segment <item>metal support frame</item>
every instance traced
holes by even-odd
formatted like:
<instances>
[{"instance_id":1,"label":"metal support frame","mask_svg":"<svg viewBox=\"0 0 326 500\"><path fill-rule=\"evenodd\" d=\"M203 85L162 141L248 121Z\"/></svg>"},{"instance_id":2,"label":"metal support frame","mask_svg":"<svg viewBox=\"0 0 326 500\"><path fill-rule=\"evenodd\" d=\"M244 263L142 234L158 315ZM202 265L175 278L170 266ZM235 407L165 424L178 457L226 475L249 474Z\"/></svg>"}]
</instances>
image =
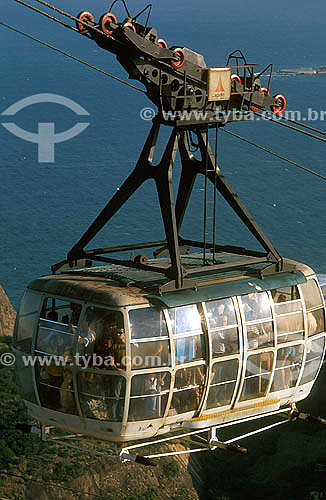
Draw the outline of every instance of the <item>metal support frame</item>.
<instances>
[{"instance_id":1,"label":"metal support frame","mask_svg":"<svg viewBox=\"0 0 326 500\"><path fill-rule=\"evenodd\" d=\"M282 258L250 214L222 173L217 163L217 147L214 154L209 144L207 127L173 127L161 161L156 165L152 165L159 132L162 122L156 117L135 168L95 220L67 255L67 260L59 263L51 268L54 272L67 262L71 264L80 259L87 259L122 265L133 268L153 271L153 267L144 263L138 263L131 260L114 259L103 255L122 251L163 246L156 254L166 250L170 253L171 265L168 269L155 266L155 271L165 276L171 282L164 286L169 290L195 286L194 282L185 281L185 277L203 269L202 267L185 272L181 264L180 247L189 243L203 249L206 257L208 251L213 252L213 265L208 266L212 270L224 269L226 265L214 263L216 253L227 250L249 256L248 263L268 262L274 264L276 271L282 271ZM216 195L218 191L266 251L261 253L231 246L227 247L216 244L215 212L213 219L213 243L207 242L204 236L204 242L192 242L181 237L180 231L198 173L204 175L206 184L208 180L213 184L214 194L214 213L216 209ZM150 179L155 181L164 227L166 240L90 250L84 249L145 181ZM174 203L172 180L174 162L178 149L180 154L182 167L176 200ZM187 131L196 135L201 159L197 159L191 151ZM227 267L237 267L239 262L227 265ZM208 261L204 259L203 266L209 265ZM215 124L217 134L219 123Z\"/></svg>"},{"instance_id":2,"label":"metal support frame","mask_svg":"<svg viewBox=\"0 0 326 500\"><path fill-rule=\"evenodd\" d=\"M203 433L208 433L207 439L202 439L203 445L198 448L193 448L177 451L166 452L150 454L142 456L143 462L146 466L146 460L150 461L149 465L153 465L152 459L157 459L162 457L196 453L201 452L213 451L218 448L226 451L230 451L238 453L246 453L247 449L234 443L241 440L293 421L293 408L289 406L285 408L235 421L208 427L168 437L137 444L122 448L120 452L120 458L121 462L136 461L141 461L135 458L140 456L129 453L136 450L155 445L183 439L190 436L198 436ZM276 422L259 428L254 430L231 438L226 441L219 441L217 434L217 430L223 428L230 427L256 420L259 420L263 418L277 416L278 414L283 419Z\"/></svg>"},{"instance_id":3,"label":"metal support frame","mask_svg":"<svg viewBox=\"0 0 326 500\"><path fill-rule=\"evenodd\" d=\"M80 446L74 442L87 439L83 434L69 434L57 436L50 433L51 429L56 429L52 426L48 427L41 425L37 427L32 426L28 429L20 429L24 432L31 432L39 436L41 440L69 447L76 450L86 452L94 456L102 457L107 459L124 463L132 461L145 465L153 466L157 465L156 459L163 457L180 455L211 451L218 449L239 453L246 453L247 449L235 443L239 441L277 427L287 423L292 423L298 420L302 420L309 423L326 425L326 419L319 417L315 417L299 411L293 403L286 407L260 414L253 415L248 417L199 429L172 435L168 437L155 439L144 442L122 447L118 455L109 449L103 448L103 443L101 440L99 450L96 445L93 449ZM219 441L217 430L229 427L233 428L239 425L250 422L258 421L269 417L281 417L281 419L269 424L232 437L225 441ZM189 448L190 443L186 441L187 449L175 451L161 451L163 452L144 455L138 454L138 450L152 446L177 441L183 443L185 438L196 437L196 444L200 441L202 446ZM200 435L204 433L208 435L204 437Z\"/></svg>"}]
</instances>

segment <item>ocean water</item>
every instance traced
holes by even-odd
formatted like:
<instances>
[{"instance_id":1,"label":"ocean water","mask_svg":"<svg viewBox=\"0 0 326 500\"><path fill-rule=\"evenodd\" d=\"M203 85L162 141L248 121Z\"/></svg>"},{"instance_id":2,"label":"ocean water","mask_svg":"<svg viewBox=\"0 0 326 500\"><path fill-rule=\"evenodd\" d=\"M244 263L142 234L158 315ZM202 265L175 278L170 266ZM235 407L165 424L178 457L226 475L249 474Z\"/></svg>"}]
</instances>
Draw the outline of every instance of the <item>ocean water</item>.
<instances>
[{"instance_id":1,"label":"ocean water","mask_svg":"<svg viewBox=\"0 0 326 500\"><path fill-rule=\"evenodd\" d=\"M48 273L51 265L63 259L133 168L151 125L139 117L143 107L154 107L145 96L0 26L1 60L0 103L0 123L12 121L29 132L37 132L39 122L54 122L56 133L65 131L76 124L76 115L62 106L51 104L39 104L26 108L14 117L1 116L8 107L23 98L40 93L54 93L71 99L82 106L90 113L89 117L77 117L79 122L90 122L90 126L80 135L55 147L55 162L51 164L37 163L37 145L17 138L0 125L0 282L17 308L25 287L35 277ZM209 66L224 65L230 51L241 48L250 62L265 65L273 62L276 68L325 65L326 32L324 28L326 3L318 0L304 4L291 0L286 3L277 0L272 6L253 0L249 6L238 0L226 4L210 0L199 6L194 0L153 2L152 23L169 45L186 46L203 54ZM325 181L222 133L219 160L224 173L270 239L282 254L311 265L325 280L326 266ZM26 31L122 78L127 77L112 54L104 52L93 43L11 1L2 4L1 20ZM92 243L91 248L160 239L164 236L154 185L150 182L143 186ZM262 121L228 125L229 129L303 165L325 176L325 144L275 124ZM320 111L325 109L326 76L273 77L272 92L285 94L289 110L299 111L307 118L309 109ZM218 243L260 248L220 198L218 204ZM202 215L203 179L198 179L182 232L184 237L202 238ZM104 0L88 2L56 0L54 4L75 14L82 10L91 10L97 18L109 8ZM128 4L132 12L140 11L144 4L138 0L131 0ZM319 119L309 124L326 131L325 121ZM162 130L162 141L166 140L168 130ZM123 15L119 6L116 13L120 20ZM178 160L175 169L178 176Z\"/></svg>"}]
</instances>

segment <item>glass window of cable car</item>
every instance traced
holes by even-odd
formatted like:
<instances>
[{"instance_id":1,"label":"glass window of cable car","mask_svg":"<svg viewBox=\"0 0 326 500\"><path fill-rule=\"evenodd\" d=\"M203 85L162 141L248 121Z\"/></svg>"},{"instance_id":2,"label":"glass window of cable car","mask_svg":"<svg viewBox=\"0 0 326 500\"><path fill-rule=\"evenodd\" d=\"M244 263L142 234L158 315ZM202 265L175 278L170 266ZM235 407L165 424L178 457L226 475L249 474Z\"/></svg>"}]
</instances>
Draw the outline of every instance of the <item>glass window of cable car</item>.
<instances>
[{"instance_id":1,"label":"glass window of cable car","mask_svg":"<svg viewBox=\"0 0 326 500\"><path fill-rule=\"evenodd\" d=\"M73 342L78 321L82 306L80 304L70 303L54 298L45 298L41 310L36 341L35 350L41 353L61 356L68 355L72 353ZM76 314L78 310L78 319Z\"/></svg>"},{"instance_id":2,"label":"glass window of cable car","mask_svg":"<svg viewBox=\"0 0 326 500\"><path fill-rule=\"evenodd\" d=\"M102 369L125 369L126 341L122 312L89 306L82 317L80 323L76 350L82 363L87 363L88 368L92 367Z\"/></svg>"},{"instance_id":3,"label":"glass window of cable car","mask_svg":"<svg viewBox=\"0 0 326 500\"><path fill-rule=\"evenodd\" d=\"M307 315L308 335L309 337L318 333L325 332L325 313L322 294L319 287L314 279L310 279L305 283L300 286L302 292L306 307Z\"/></svg>"},{"instance_id":4,"label":"glass window of cable car","mask_svg":"<svg viewBox=\"0 0 326 500\"><path fill-rule=\"evenodd\" d=\"M222 299L205 303L212 345L212 354L213 358L232 354L239 353L239 341L238 326L234 306L231 298L225 298L227 299Z\"/></svg>"},{"instance_id":5,"label":"glass window of cable car","mask_svg":"<svg viewBox=\"0 0 326 500\"><path fill-rule=\"evenodd\" d=\"M163 417L165 411L169 393L171 376L169 372L165 371L166 372L152 372L133 376L131 384L130 406L129 411L128 421L150 420Z\"/></svg>"},{"instance_id":6,"label":"glass window of cable car","mask_svg":"<svg viewBox=\"0 0 326 500\"><path fill-rule=\"evenodd\" d=\"M26 366L26 359L24 354L15 353L15 368L16 382L19 387L22 399L33 403L38 405L38 403L34 389L33 370L31 366Z\"/></svg>"},{"instance_id":7,"label":"glass window of cable car","mask_svg":"<svg viewBox=\"0 0 326 500\"><path fill-rule=\"evenodd\" d=\"M152 307L129 310L130 332L131 356L131 365L133 370L144 368L149 368L166 366L170 366L170 353L168 332L163 312Z\"/></svg>"},{"instance_id":8,"label":"glass window of cable car","mask_svg":"<svg viewBox=\"0 0 326 500\"><path fill-rule=\"evenodd\" d=\"M181 364L204 358L205 353L204 346L204 339L201 318L196 305L191 305L168 309L168 313L175 344L176 364Z\"/></svg>"},{"instance_id":9,"label":"glass window of cable car","mask_svg":"<svg viewBox=\"0 0 326 500\"><path fill-rule=\"evenodd\" d=\"M123 418L125 401L126 381L124 377L116 373L106 374L101 374L90 371L84 371L77 373L77 382L79 399L82 413L85 418L115 422L121 422Z\"/></svg>"},{"instance_id":10,"label":"glass window of cable car","mask_svg":"<svg viewBox=\"0 0 326 500\"><path fill-rule=\"evenodd\" d=\"M323 357L325 345L325 337L321 337L316 339L311 339L308 344L307 349L305 364L304 370L300 382L300 386L305 384L313 381L317 375Z\"/></svg>"},{"instance_id":11,"label":"glass window of cable car","mask_svg":"<svg viewBox=\"0 0 326 500\"><path fill-rule=\"evenodd\" d=\"M302 344L283 346L277 350L277 356L274 377L270 392L275 392L294 387L298 380L302 364L304 345Z\"/></svg>"},{"instance_id":12,"label":"glass window of cable car","mask_svg":"<svg viewBox=\"0 0 326 500\"><path fill-rule=\"evenodd\" d=\"M28 289L25 293L21 303L19 314L17 320L15 331L14 346L19 350L26 353L31 353L32 347L32 340L36 323L37 325L42 296L29 290Z\"/></svg>"},{"instance_id":13,"label":"glass window of cable car","mask_svg":"<svg viewBox=\"0 0 326 500\"><path fill-rule=\"evenodd\" d=\"M73 358L74 344L79 357L74 360L78 368L95 367L99 369L124 370L123 359L126 353L122 313L115 311L88 306L82 315L82 305L77 303L64 301L53 297L49 297L44 300L41 311L36 340L36 348L39 358L36 368L36 381L42 406L59 411L75 414L77 411L74 396L73 380L71 368ZM111 384L111 395L106 397L112 400L113 412L116 405L117 394L121 392L124 382L114 380Z\"/></svg>"},{"instance_id":14,"label":"glass window of cable car","mask_svg":"<svg viewBox=\"0 0 326 500\"><path fill-rule=\"evenodd\" d=\"M242 401L263 397L266 395L271 377L271 372L273 364L273 360L274 352L269 351L253 354L248 356L246 364L246 372L240 399Z\"/></svg>"},{"instance_id":15,"label":"glass window of cable car","mask_svg":"<svg viewBox=\"0 0 326 500\"><path fill-rule=\"evenodd\" d=\"M175 375L175 380L170 410L169 415L184 413L196 410L199 406L205 382L206 368L203 364L199 365L186 367L178 369Z\"/></svg>"},{"instance_id":16,"label":"glass window of cable car","mask_svg":"<svg viewBox=\"0 0 326 500\"><path fill-rule=\"evenodd\" d=\"M79 304L71 303L53 298L45 298L41 309L35 346L35 351L39 357L35 369L36 382L41 405L51 409L72 413L77 413L73 389L73 379L71 369L73 346L75 336L76 324L78 321L82 306Z\"/></svg>"},{"instance_id":17,"label":"glass window of cable car","mask_svg":"<svg viewBox=\"0 0 326 500\"><path fill-rule=\"evenodd\" d=\"M237 358L225 361L219 361L213 364L212 369L209 391L206 403L205 409L210 409L222 406L226 406L231 404L232 399L237 380L238 368L239 362Z\"/></svg>"},{"instance_id":18,"label":"glass window of cable car","mask_svg":"<svg viewBox=\"0 0 326 500\"><path fill-rule=\"evenodd\" d=\"M324 283L323 283L319 286L321 286L321 290L324 298L325 304L326 302L326 284Z\"/></svg>"},{"instance_id":19,"label":"glass window of cable car","mask_svg":"<svg viewBox=\"0 0 326 500\"><path fill-rule=\"evenodd\" d=\"M285 342L289 342L297 340L303 340L304 336L304 325L303 306L297 286L293 286L291 287L286 287L278 289L273 292L274 308L276 316L277 338L277 343L280 344Z\"/></svg>"},{"instance_id":20,"label":"glass window of cable car","mask_svg":"<svg viewBox=\"0 0 326 500\"><path fill-rule=\"evenodd\" d=\"M77 414L77 410L75 400L73 384L73 379L71 367L72 357L70 356L66 358L57 356L53 356L49 358L38 358L35 368L36 381L40 400L42 406L58 411L65 412L72 414Z\"/></svg>"},{"instance_id":21,"label":"glass window of cable car","mask_svg":"<svg viewBox=\"0 0 326 500\"><path fill-rule=\"evenodd\" d=\"M240 297L241 306L245 319L247 342L247 346L248 350L259 349L270 347L274 345L274 331L272 317L272 312L270 296L267 292L254 292Z\"/></svg>"}]
</instances>

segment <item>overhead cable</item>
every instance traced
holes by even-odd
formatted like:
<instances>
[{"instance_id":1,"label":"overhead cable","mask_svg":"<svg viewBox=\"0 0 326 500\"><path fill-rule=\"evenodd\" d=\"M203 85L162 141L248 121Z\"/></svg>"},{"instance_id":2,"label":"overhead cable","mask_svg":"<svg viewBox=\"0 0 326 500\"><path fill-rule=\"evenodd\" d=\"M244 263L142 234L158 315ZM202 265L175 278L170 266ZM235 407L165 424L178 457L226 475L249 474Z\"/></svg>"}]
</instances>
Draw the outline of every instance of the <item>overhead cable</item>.
<instances>
[{"instance_id":1,"label":"overhead cable","mask_svg":"<svg viewBox=\"0 0 326 500\"><path fill-rule=\"evenodd\" d=\"M299 164L283 156L276 153L271 150L259 145L255 143L254 142L242 137L239 135L229 131L222 128L221 130L226 133L237 138L258 148L266 152L295 166L323 179L326 180L326 177L318 173Z\"/></svg>"},{"instance_id":2,"label":"overhead cable","mask_svg":"<svg viewBox=\"0 0 326 500\"><path fill-rule=\"evenodd\" d=\"M274 119L268 115L264 115L260 113L256 112L254 112L254 114L264 119L271 121L280 125L286 127L303 134L321 141L326 143L326 139L323 138L305 131L298 128L285 123L283 123L279 120Z\"/></svg>"},{"instance_id":3,"label":"overhead cable","mask_svg":"<svg viewBox=\"0 0 326 500\"><path fill-rule=\"evenodd\" d=\"M12 26L7 24L0 21L0 25L1 25L20 34L41 44L55 51L91 68L115 80L136 90L145 94L147 92L127 82L95 66L64 51L56 47L38 39L37 38L22 31Z\"/></svg>"}]
</instances>

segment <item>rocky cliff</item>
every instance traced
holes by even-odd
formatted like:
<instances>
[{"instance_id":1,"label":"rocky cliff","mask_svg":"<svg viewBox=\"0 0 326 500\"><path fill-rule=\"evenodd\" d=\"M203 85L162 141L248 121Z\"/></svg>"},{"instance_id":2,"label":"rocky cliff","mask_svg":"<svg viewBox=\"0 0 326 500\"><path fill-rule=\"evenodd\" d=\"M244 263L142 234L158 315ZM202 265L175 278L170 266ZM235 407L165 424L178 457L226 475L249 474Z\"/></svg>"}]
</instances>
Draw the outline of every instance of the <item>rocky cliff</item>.
<instances>
[{"instance_id":1,"label":"rocky cliff","mask_svg":"<svg viewBox=\"0 0 326 500\"><path fill-rule=\"evenodd\" d=\"M86 467L80 464L81 476L73 467L64 479L62 471L68 470L68 465L73 463L74 458L70 454L63 459L55 455L55 449L53 455L45 467L38 468L38 473L34 473L32 478L24 482L10 479L0 490L0 494L9 495L11 499L37 500L78 500L82 499L114 500L199 500L198 494L193 485L193 481L188 469L188 459L177 459L173 457L160 458L157 467L147 467L133 463L123 464L112 462L108 459L92 459L90 456ZM68 455L62 448L59 455ZM164 451L171 451L172 447L166 446Z\"/></svg>"},{"instance_id":2,"label":"rocky cliff","mask_svg":"<svg viewBox=\"0 0 326 500\"><path fill-rule=\"evenodd\" d=\"M4 290L0 284L0 336L12 335L16 316L16 313L7 296Z\"/></svg>"}]
</instances>

